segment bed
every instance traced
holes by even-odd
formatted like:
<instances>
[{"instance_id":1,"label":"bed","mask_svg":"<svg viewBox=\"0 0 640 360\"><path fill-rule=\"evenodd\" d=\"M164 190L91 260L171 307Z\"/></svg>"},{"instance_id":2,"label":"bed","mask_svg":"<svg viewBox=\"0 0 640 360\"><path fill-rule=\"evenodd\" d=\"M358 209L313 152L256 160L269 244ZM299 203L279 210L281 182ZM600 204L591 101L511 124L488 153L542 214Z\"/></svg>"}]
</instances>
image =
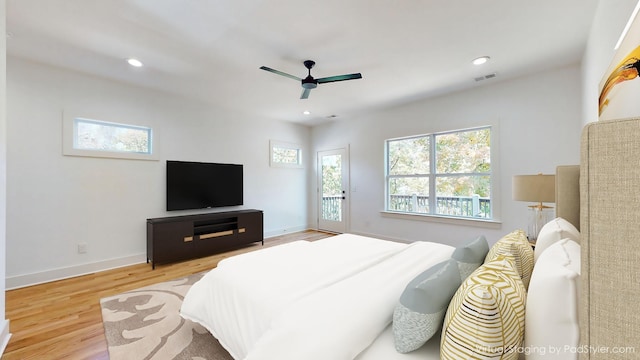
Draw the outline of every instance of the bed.
<instances>
[{"instance_id":1,"label":"bed","mask_svg":"<svg viewBox=\"0 0 640 360\"><path fill-rule=\"evenodd\" d=\"M464 268L464 261L457 261L461 284L448 305L443 328L417 349L402 353L397 350L396 314L399 302L414 281L430 269L451 261L468 243L456 248L447 245L423 242L404 244L348 234L310 243L302 241L225 259L190 290L181 309L182 316L204 325L237 360L285 359L380 360L467 358L461 355L443 355L456 320L451 309L465 283L462 269L468 272L467 281L488 263L478 265L474 269ZM632 246L635 226L640 218L640 168L635 157L640 151L640 118L590 124L583 131L581 166L559 166L556 171L556 219L548 224L559 228L546 232L555 236L555 241L544 246L542 230L530 265L525 256L517 261L498 255L498 259L516 275L504 277L507 282L515 276L527 284L524 296L516 285L508 303L520 317L512 321L513 326L525 335L518 346L503 352L502 359L632 359L638 356L634 347L640 342L640 320L632 300L640 294L638 275L640 271L637 252ZM543 272L541 262L547 264L551 252L563 255L578 253L558 270ZM531 265L529 277L525 280L523 269Z\"/></svg>"},{"instance_id":2,"label":"bed","mask_svg":"<svg viewBox=\"0 0 640 360\"><path fill-rule=\"evenodd\" d=\"M286 352L293 359L340 359L338 353L351 352L352 347L358 349L350 356L351 360L372 342L387 325L391 314L377 311L381 308L393 308L406 284L426 267L447 260L455 249L448 245L420 242L409 244L388 241L350 234L343 234L314 242L299 241L226 259L194 286L185 299L181 312L183 316L204 326L217 338L234 359L272 359L274 355ZM315 350L305 345L310 337L315 344Z\"/></svg>"}]
</instances>

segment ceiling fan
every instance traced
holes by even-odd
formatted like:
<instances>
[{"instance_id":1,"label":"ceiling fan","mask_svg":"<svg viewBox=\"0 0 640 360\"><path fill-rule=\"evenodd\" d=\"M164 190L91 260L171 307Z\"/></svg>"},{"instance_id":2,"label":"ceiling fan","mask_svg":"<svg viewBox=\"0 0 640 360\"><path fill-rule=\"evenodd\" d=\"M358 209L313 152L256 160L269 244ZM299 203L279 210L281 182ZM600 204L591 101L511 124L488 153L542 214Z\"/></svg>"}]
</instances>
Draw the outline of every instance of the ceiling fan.
<instances>
[{"instance_id":1,"label":"ceiling fan","mask_svg":"<svg viewBox=\"0 0 640 360\"><path fill-rule=\"evenodd\" d=\"M303 89L300 99L307 99L311 90L316 88L318 84L357 79L362 78L362 74L358 73L349 74L333 76L315 79L311 75L310 70L315 66L315 62L311 60L305 60L303 63L308 70L308 76L303 79L290 74L285 73L265 66L261 66L260 69L300 81Z\"/></svg>"}]
</instances>

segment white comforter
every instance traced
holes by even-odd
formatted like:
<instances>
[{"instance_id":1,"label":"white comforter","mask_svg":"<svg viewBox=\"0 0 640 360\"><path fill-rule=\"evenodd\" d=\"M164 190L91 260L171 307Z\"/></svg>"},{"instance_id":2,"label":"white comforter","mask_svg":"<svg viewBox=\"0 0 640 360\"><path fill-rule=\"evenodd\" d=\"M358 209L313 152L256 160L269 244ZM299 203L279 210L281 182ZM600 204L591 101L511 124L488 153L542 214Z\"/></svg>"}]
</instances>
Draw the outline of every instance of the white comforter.
<instances>
[{"instance_id":1,"label":"white comforter","mask_svg":"<svg viewBox=\"0 0 640 360\"><path fill-rule=\"evenodd\" d=\"M422 242L407 244L386 241L348 234L344 234L316 242L300 241L226 259L191 288L184 300L181 311L182 316L205 326L236 359L254 360L293 359L351 360L369 345L389 325L395 304L407 283L419 273L432 265L449 258L454 249L446 245Z\"/></svg>"}]
</instances>

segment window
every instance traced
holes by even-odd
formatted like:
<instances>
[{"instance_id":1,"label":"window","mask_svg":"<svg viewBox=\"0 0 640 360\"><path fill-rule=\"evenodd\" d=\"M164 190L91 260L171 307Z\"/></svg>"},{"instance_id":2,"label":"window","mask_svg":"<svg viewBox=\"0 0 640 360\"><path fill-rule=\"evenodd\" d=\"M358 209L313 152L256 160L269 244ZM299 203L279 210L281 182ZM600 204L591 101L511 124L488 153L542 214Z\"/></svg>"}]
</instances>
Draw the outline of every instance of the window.
<instances>
[{"instance_id":1,"label":"window","mask_svg":"<svg viewBox=\"0 0 640 360\"><path fill-rule=\"evenodd\" d=\"M145 159L156 160L153 150L153 133L151 128L136 125L122 124L91 119L77 117L65 119L64 128L64 155L134 159Z\"/></svg>"},{"instance_id":2,"label":"window","mask_svg":"<svg viewBox=\"0 0 640 360\"><path fill-rule=\"evenodd\" d=\"M128 152L142 154L151 154L151 129L143 127L105 122L80 118L74 119L74 149L86 150L103 151Z\"/></svg>"},{"instance_id":3,"label":"window","mask_svg":"<svg viewBox=\"0 0 640 360\"><path fill-rule=\"evenodd\" d=\"M278 167L302 167L301 152L301 146L297 144L275 141L270 141L270 162L271 166Z\"/></svg>"},{"instance_id":4,"label":"window","mask_svg":"<svg viewBox=\"0 0 640 360\"><path fill-rule=\"evenodd\" d=\"M491 187L492 183L491 148L491 127L478 128L386 140L386 210L394 212L435 215L460 218L492 219Z\"/></svg>"}]
</instances>

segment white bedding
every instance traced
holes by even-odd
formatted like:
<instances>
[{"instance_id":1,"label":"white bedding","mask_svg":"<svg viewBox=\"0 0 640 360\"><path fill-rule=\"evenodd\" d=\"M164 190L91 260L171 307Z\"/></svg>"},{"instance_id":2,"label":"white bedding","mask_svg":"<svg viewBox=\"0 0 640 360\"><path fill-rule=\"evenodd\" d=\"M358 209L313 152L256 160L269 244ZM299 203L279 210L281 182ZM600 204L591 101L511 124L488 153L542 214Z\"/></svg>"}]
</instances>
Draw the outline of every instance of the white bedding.
<instances>
[{"instance_id":1,"label":"white bedding","mask_svg":"<svg viewBox=\"0 0 640 360\"><path fill-rule=\"evenodd\" d=\"M389 325L376 339L371 345L357 356L354 360L440 360L440 344L441 332L436 333L425 345L414 351L407 353L400 353L395 350L394 339L392 329L392 325Z\"/></svg>"},{"instance_id":2,"label":"white bedding","mask_svg":"<svg viewBox=\"0 0 640 360\"><path fill-rule=\"evenodd\" d=\"M257 360L262 359L333 359L353 359L373 342L390 322L394 307L407 283L420 272L437 263L448 259L454 248L443 244L421 242L405 244L375 239L349 234L344 234L314 242L300 241L237 256L223 261L191 288L184 300L181 311L183 317L202 324L213 334L235 359Z\"/></svg>"}]
</instances>

